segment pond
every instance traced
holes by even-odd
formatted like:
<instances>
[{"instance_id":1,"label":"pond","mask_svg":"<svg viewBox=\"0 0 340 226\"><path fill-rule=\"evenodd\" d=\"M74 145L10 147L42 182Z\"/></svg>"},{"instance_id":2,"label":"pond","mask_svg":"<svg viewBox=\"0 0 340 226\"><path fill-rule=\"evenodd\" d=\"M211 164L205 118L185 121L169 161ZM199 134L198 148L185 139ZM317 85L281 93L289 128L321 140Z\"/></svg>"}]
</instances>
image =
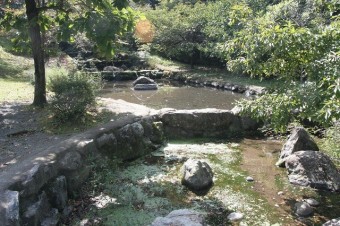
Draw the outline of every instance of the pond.
<instances>
[{"instance_id":1,"label":"pond","mask_svg":"<svg viewBox=\"0 0 340 226\"><path fill-rule=\"evenodd\" d=\"M133 90L132 81L125 82L112 82L106 83L101 91L100 96L107 98L117 99L121 99L125 101L146 106L155 109L167 108L184 109L200 109L205 108L232 109L237 101L245 97L245 95L228 91L224 91L212 88L202 87L194 87L182 85L174 85L167 81L156 81L159 85L158 90L151 90L147 91Z\"/></svg>"}]
</instances>

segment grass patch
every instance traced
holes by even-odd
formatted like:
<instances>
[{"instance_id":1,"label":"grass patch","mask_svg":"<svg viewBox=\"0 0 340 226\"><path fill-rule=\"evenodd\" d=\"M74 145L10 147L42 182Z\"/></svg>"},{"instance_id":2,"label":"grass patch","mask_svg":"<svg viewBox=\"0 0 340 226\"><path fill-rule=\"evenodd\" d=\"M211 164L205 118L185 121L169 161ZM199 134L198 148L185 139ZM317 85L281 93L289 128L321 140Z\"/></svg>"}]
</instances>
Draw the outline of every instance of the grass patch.
<instances>
[{"instance_id":1,"label":"grass patch","mask_svg":"<svg viewBox=\"0 0 340 226\"><path fill-rule=\"evenodd\" d=\"M33 100L33 96L34 88L30 83L28 79L20 78L22 79L8 79L0 78L0 102L5 102L3 101L12 102L16 102L31 101Z\"/></svg>"},{"instance_id":2,"label":"grass patch","mask_svg":"<svg viewBox=\"0 0 340 226\"><path fill-rule=\"evenodd\" d=\"M118 119L120 116L112 112L105 111L101 112L97 112L94 108L86 113L84 117L77 121L73 121L61 122L55 119L51 110L49 106L45 109L42 109L46 112L40 122L45 132L55 134L66 134L77 133L85 131L93 127Z\"/></svg>"}]
</instances>

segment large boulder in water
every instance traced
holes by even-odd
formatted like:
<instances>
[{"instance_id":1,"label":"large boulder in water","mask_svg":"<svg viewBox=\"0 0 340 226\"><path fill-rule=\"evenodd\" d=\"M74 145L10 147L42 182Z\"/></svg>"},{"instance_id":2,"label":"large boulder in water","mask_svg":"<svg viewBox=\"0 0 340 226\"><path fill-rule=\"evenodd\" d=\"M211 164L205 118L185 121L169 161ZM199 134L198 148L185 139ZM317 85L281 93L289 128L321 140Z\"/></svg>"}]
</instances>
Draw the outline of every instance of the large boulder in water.
<instances>
[{"instance_id":1,"label":"large boulder in water","mask_svg":"<svg viewBox=\"0 0 340 226\"><path fill-rule=\"evenodd\" d=\"M175 210L170 213L165 217L157 217L150 226L168 226L172 225L177 226L202 226L206 225L202 216L202 215L195 211L187 209L182 209L178 210Z\"/></svg>"},{"instance_id":2,"label":"large boulder in water","mask_svg":"<svg viewBox=\"0 0 340 226\"><path fill-rule=\"evenodd\" d=\"M182 174L183 172L181 183L193 191L196 192L209 189L212 186L213 182L213 173L211 168L206 162L196 161L198 160L188 159L184 164L184 165L182 169Z\"/></svg>"},{"instance_id":3,"label":"large boulder in water","mask_svg":"<svg viewBox=\"0 0 340 226\"><path fill-rule=\"evenodd\" d=\"M139 76L133 83L134 89L137 90L155 90L159 88L154 80L144 76Z\"/></svg>"},{"instance_id":4,"label":"large boulder in water","mask_svg":"<svg viewBox=\"0 0 340 226\"><path fill-rule=\"evenodd\" d=\"M299 151L287 157L285 161L285 165L288 171L288 176L290 183L303 186L309 186L313 188L320 189L339 191L340 189L340 176L339 172L329 157L321 152L311 151Z\"/></svg>"},{"instance_id":5,"label":"large boulder in water","mask_svg":"<svg viewBox=\"0 0 340 226\"><path fill-rule=\"evenodd\" d=\"M293 130L287 141L284 145L281 152L278 162L276 164L277 166L284 167L285 161L286 158L290 155L298 151L306 150L313 151L319 151L319 149L317 145L307 132L303 127L297 127L293 129Z\"/></svg>"}]
</instances>

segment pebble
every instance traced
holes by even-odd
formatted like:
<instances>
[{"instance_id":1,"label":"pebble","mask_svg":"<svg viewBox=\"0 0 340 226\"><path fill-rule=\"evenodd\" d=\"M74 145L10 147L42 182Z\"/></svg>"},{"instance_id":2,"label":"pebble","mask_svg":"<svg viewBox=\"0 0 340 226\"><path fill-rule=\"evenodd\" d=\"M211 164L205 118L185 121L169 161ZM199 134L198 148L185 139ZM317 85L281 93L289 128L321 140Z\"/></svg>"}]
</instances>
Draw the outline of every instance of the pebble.
<instances>
[{"instance_id":1,"label":"pebble","mask_svg":"<svg viewBox=\"0 0 340 226\"><path fill-rule=\"evenodd\" d=\"M306 217L311 215L313 214L313 210L311 206L308 203L304 202L299 202L295 204L295 212L298 216L302 217Z\"/></svg>"},{"instance_id":2,"label":"pebble","mask_svg":"<svg viewBox=\"0 0 340 226\"><path fill-rule=\"evenodd\" d=\"M302 200L307 203L311 206L316 207L314 206L319 206L320 204L318 201L312 198L310 198Z\"/></svg>"},{"instance_id":3,"label":"pebble","mask_svg":"<svg viewBox=\"0 0 340 226\"><path fill-rule=\"evenodd\" d=\"M234 212L230 213L227 217L228 220L233 221L239 221L243 219L244 215L241 213L237 212Z\"/></svg>"},{"instance_id":4,"label":"pebble","mask_svg":"<svg viewBox=\"0 0 340 226\"><path fill-rule=\"evenodd\" d=\"M247 179L246 180L249 182L255 181L254 180L254 178L249 176L245 178Z\"/></svg>"},{"instance_id":5,"label":"pebble","mask_svg":"<svg viewBox=\"0 0 340 226\"><path fill-rule=\"evenodd\" d=\"M283 191L279 191L278 194L279 196L280 194L280 196L284 194L284 192Z\"/></svg>"}]
</instances>

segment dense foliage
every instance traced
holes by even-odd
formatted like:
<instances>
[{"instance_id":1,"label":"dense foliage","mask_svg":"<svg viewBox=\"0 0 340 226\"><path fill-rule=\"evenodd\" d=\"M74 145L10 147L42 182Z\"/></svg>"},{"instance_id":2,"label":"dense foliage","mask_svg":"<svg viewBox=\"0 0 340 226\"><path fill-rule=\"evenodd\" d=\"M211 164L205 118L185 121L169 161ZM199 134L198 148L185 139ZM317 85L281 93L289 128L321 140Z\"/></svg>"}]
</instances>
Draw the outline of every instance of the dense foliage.
<instances>
[{"instance_id":1,"label":"dense foliage","mask_svg":"<svg viewBox=\"0 0 340 226\"><path fill-rule=\"evenodd\" d=\"M273 1L267 0L259 1L245 0L241 1L227 0L202 2L192 1L174 1L163 2L157 10L148 12L147 17L154 23L156 32L153 49L167 57L183 61L208 64L213 61L225 62L228 69L235 73L241 73L260 78L280 79L284 85L271 90L265 95L253 101L242 101L240 105L244 113L263 121L277 130L284 130L289 123L295 120L302 122L308 121L325 126L329 126L340 118L340 33L339 2L335 0L306 0L302 1L294 0Z\"/></svg>"}]
</instances>

